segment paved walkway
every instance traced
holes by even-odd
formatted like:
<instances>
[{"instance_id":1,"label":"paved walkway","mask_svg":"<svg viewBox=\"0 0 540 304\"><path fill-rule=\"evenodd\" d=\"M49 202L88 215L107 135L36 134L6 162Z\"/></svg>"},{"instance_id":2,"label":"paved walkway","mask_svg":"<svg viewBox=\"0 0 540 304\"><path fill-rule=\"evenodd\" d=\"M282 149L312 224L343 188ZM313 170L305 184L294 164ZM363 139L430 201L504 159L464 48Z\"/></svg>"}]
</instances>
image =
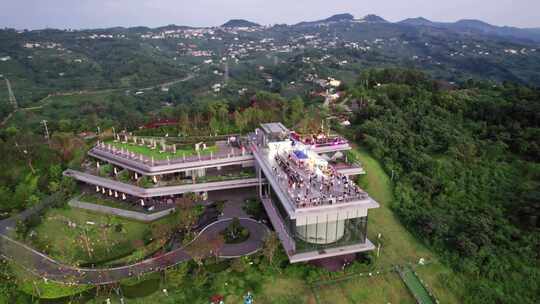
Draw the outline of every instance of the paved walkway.
<instances>
[{"instance_id":1,"label":"paved walkway","mask_svg":"<svg viewBox=\"0 0 540 304\"><path fill-rule=\"evenodd\" d=\"M159 256L155 257L130 265L119 267L99 269L89 268L79 268L65 265L30 247L7 236L5 232L14 229L16 221L11 218L0 222L0 252L4 257L17 263L34 274L47 280L68 284L83 284L102 285L117 282L123 279L161 270L192 259L194 255L205 257L216 255L225 258L230 258L253 254L261 249L269 230L266 226L252 219L246 218L240 219L240 223L250 231L250 237L245 242L238 244L217 244L215 248L209 246L228 225L232 219L224 219L213 223L204 228L194 240L184 247L176 249Z\"/></svg>"}]
</instances>

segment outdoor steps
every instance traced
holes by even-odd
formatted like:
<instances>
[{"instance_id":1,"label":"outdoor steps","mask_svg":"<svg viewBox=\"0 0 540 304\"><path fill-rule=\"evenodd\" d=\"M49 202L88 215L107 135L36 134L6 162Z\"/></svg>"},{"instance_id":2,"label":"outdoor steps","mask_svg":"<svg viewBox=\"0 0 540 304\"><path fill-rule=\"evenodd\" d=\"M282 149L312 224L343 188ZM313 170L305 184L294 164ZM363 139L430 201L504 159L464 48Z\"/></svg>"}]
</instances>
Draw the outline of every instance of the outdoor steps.
<instances>
[{"instance_id":1,"label":"outdoor steps","mask_svg":"<svg viewBox=\"0 0 540 304\"><path fill-rule=\"evenodd\" d=\"M262 201L264 207L271 222L286 252L289 256L293 255L296 250L294 241L285 227L281 218L274 206L270 198L263 198Z\"/></svg>"}]
</instances>

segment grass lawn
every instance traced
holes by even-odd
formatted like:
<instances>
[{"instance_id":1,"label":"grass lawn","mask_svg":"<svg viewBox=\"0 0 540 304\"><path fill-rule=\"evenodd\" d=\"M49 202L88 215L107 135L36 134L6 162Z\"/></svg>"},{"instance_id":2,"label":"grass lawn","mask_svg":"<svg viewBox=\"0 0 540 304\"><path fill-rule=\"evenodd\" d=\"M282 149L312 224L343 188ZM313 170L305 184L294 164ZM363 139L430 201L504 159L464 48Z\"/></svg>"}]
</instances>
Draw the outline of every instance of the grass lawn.
<instances>
[{"instance_id":1,"label":"grass lawn","mask_svg":"<svg viewBox=\"0 0 540 304\"><path fill-rule=\"evenodd\" d=\"M457 301L455 296L449 292L449 287L453 290L461 290L465 289L461 285L461 281L456 280L456 275L447 267L439 263L431 264L424 267L417 267L414 269L418 276L420 278L431 293L436 296L440 303L454 303Z\"/></svg>"},{"instance_id":2,"label":"grass lawn","mask_svg":"<svg viewBox=\"0 0 540 304\"><path fill-rule=\"evenodd\" d=\"M331 285L324 285L319 288L315 289L320 303L347 303L391 303L412 304L416 303L414 299L405 286L399 277L397 273L391 272L371 277L359 277Z\"/></svg>"},{"instance_id":3,"label":"grass lawn","mask_svg":"<svg viewBox=\"0 0 540 304\"><path fill-rule=\"evenodd\" d=\"M29 272L13 263L10 266L16 278L16 282L20 290L26 293L42 299L52 299L68 297L74 295L76 295L84 291L94 288L93 286L87 285L80 285L70 286L49 281L45 282L42 278L37 277Z\"/></svg>"},{"instance_id":4,"label":"grass lawn","mask_svg":"<svg viewBox=\"0 0 540 304\"><path fill-rule=\"evenodd\" d=\"M279 276L265 282L262 286L260 294L256 294L255 299L255 303L262 303L266 304L277 303L316 303L315 297L309 287L301 280L292 278L288 278L284 276ZM231 301L234 297L228 297L226 303L241 303L239 302Z\"/></svg>"},{"instance_id":5,"label":"grass lawn","mask_svg":"<svg viewBox=\"0 0 540 304\"><path fill-rule=\"evenodd\" d=\"M150 277L141 282L132 286L126 286L122 283L122 289L126 297L124 300L126 304L165 303L176 303L207 304L211 295L218 294L225 296L224 303L243 303L243 298L250 290L254 296L254 302L258 304L279 304L300 303L317 304L315 297L310 289L302 280L293 278L288 278L284 275L278 275L272 278L264 277L257 277L261 286L254 291L250 286L252 282L251 274L247 274L245 280L240 279L237 274L225 271L219 272L213 279L213 283L211 287L201 288L196 287L191 284L192 278L188 276L187 281L180 286L171 286ZM93 304L103 303L104 299L102 296L86 303ZM113 303L119 303L119 299L114 295L110 295ZM172 296L165 295L162 291L165 287ZM177 290L185 296L173 295Z\"/></svg>"},{"instance_id":6,"label":"grass lawn","mask_svg":"<svg viewBox=\"0 0 540 304\"><path fill-rule=\"evenodd\" d=\"M113 216L100 214L74 208L65 209L50 209L43 217L42 223L35 230L37 235L30 239L33 245L48 253L52 257L67 264L78 265L90 263L100 263L124 257L145 246L143 239L151 237L151 227L146 223L133 221ZM169 224L170 219L164 218L161 223ZM75 223L77 227L69 227L68 222Z\"/></svg>"},{"instance_id":7,"label":"grass lawn","mask_svg":"<svg viewBox=\"0 0 540 304\"><path fill-rule=\"evenodd\" d=\"M177 148L176 153L170 152L164 152L162 153L158 150L162 149L158 141L157 145L157 149L151 149L145 145L143 146L126 143L117 142L109 141L105 144L110 144L117 148L123 148L129 151L137 154L141 154L147 157L151 157L153 156L155 160L164 160L168 157L171 159L177 158L181 158L184 156L188 157L193 156L197 154L194 147ZM218 147L214 145L215 146L208 146L207 149L201 151L201 155L209 155L218 151Z\"/></svg>"},{"instance_id":8,"label":"grass lawn","mask_svg":"<svg viewBox=\"0 0 540 304\"><path fill-rule=\"evenodd\" d=\"M413 272L409 267L405 267L405 268L402 272L403 279L405 283L416 297L424 304L434 304L433 300L423 284Z\"/></svg>"}]
</instances>

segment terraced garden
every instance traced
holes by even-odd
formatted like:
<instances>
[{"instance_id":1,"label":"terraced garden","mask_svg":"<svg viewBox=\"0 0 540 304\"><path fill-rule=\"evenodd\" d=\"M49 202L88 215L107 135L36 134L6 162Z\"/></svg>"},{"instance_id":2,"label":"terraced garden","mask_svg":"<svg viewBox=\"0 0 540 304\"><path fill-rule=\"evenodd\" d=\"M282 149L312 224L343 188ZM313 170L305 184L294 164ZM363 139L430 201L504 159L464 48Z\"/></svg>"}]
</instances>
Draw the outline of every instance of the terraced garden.
<instances>
[{"instance_id":1,"label":"terraced garden","mask_svg":"<svg viewBox=\"0 0 540 304\"><path fill-rule=\"evenodd\" d=\"M194 147L182 146L184 147L177 146L176 153L170 152L160 152L160 146L158 142L157 148L153 149L145 145L137 145L130 143L124 143L111 141L107 141L106 144L110 144L115 147L119 149L121 148L137 154L141 154L147 157L154 157L155 160L166 160L168 156L170 159L177 158L188 157L197 155L197 152ZM214 154L218 151L218 147L214 145L206 147L208 148L200 151L200 156Z\"/></svg>"}]
</instances>

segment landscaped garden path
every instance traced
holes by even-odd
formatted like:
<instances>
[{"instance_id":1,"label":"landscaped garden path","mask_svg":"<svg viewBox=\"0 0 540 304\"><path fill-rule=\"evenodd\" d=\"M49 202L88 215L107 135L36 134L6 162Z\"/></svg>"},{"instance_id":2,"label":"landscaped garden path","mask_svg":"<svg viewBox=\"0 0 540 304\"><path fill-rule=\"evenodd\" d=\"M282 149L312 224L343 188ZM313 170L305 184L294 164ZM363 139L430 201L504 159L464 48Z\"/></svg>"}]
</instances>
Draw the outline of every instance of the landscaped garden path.
<instances>
[{"instance_id":1,"label":"landscaped garden path","mask_svg":"<svg viewBox=\"0 0 540 304\"><path fill-rule=\"evenodd\" d=\"M224 219L211 223L202 230L191 243L185 246L146 260L130 265L119 267L98 269L90 268L79 268L62 264L46 255L13 239L8 236L9 231L15 229L16 219L10 218L0 222L0 251L3 256L15 262L36 275L47 280L69 284L84 284L101 285L116 282L126 278L139 276L143 274L161 270L192 259L200 259L211 256L216 256L228 258L250 255L261 249L269 230L266 226L252 219L246 218L240 218L241 225L249 230L249 238L244 242L237 244L224 244L220 239L220 233L228 226L232 219ZM27 212L21 217L25 218L33 212ZM42 208L36 208L36 212ZM21 219L20 214L17 218Z\"/></svg>"}]
</instances>

